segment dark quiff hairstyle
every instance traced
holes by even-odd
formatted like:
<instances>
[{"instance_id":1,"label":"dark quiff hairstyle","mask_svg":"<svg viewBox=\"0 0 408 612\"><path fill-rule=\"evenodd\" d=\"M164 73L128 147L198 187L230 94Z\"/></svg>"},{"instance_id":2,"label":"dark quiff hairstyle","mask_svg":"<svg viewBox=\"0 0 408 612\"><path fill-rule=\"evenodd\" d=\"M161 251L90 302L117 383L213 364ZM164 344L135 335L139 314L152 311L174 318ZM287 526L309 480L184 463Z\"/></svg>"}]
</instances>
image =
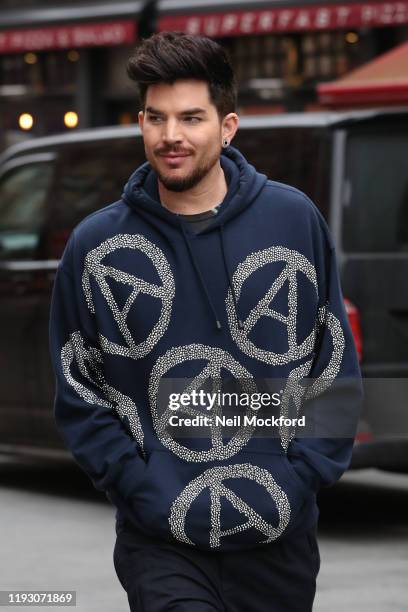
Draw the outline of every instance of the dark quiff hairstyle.
<instances>
[{"instance_id":1,"label":"dark quiff hairstyle","mask_svg":"<svg viewBox=\"0 0 408 612\"><path fill-rule=\"evenodd\" d=\"M144 109L147 90L150 85L161 83L173 84L176 80L191 79L208 82L210 100L216 108L220 119L231 112L236 112L237 100L237 88L234 73L226 52L223 47L211 39L203 36L188 35L181 32L162 32L143 40L128 61L127 72L129 78L137 83L141 101Z\"/></svg>"}]
</instances>

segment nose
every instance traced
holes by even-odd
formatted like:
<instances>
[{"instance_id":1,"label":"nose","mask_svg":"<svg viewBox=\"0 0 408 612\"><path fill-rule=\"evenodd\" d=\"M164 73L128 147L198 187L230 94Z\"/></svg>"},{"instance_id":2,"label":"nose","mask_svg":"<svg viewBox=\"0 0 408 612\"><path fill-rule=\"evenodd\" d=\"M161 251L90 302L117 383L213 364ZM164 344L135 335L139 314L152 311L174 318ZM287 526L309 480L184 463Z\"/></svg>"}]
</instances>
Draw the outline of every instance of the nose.
<instances>
[{"instance_id":1,"label":"nose","mask_svg":"<svg viewBox=\"0 0 408 612\"><path fill-rule=\"evenodd\" d=\"M181 131L179 122L175 119L168 119L163 126L162 138L164 143L168 145L169 144L173 144L182 142L183 138Z\"/></svg>"}]
</instances>

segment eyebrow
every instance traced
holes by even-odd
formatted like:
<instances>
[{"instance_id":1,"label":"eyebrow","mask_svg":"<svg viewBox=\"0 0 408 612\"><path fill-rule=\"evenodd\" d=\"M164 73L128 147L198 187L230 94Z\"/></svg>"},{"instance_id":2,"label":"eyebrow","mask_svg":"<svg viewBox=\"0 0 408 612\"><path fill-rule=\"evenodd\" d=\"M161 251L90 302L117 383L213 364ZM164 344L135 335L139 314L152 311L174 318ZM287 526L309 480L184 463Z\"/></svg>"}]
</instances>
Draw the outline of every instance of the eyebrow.
<instances>
[{"instance_id":1,"label":"eyebrow","mask_svg":"<svg viewBox=\"0 0 408 612\"><path fill-rule=\"evenodd\" d=\"M196 108L189 109L180 113L182 115L190 115L195 114L193 115L200 114L206 114L206 110L202 108L198 107L194 107Z\"/></svg>"},{"instance_id":2,"label":"eyebrow","mask_svg":"<svg viewBox=\"0 0 408 612\"><path fill-rule=\"evenodd\" d=\"M180 113L181 116L193 115L202 114L206 114L206 110L202 108L198 107L188 109ZM146 108L146 113L156 114L159 115L165 114L161 111L150 106L149 106L147 107Z\"/></svg>"}]
</instances>

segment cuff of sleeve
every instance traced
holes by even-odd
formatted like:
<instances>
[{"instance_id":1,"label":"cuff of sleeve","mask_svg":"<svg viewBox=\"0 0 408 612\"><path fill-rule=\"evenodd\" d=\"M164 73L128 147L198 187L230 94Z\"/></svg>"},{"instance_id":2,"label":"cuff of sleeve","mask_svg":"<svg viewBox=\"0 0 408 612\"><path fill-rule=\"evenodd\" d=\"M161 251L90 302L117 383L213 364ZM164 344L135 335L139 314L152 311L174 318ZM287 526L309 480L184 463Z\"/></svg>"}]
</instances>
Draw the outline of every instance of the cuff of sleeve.
<instances>
[{"instance_id":1,"label":"cuff of sleeve","mask_svg":"<svg viewBox=\"0 0 408 612\"><path fill-rule=\"evenodd\" d=\"M112 485L122 498L126 500L132 497L137 491L144 477L147 465L141 458L135 457L120 465L120 472L116 480Z\"/></svg>"},{"instance_id":2,"label":"cuff of sleeve","mask_svg":"<svg viewBox=\"0 0 408 612\"><path fill-rule=\"evenodd\" d=\"M109 491L116 491L122 498L127 499L134 495L143 479L146 468L146 464L140 457L134 457L122 462L114 462L109 465L107 472L103 479L93 480L93 484L98 490Z\"/></svg>"},{"instance_id":3,"label":"cuff of sleeve","mask_svg":"<svg viewBox=\"0 0 408 612\"><path fill-rule=\"evenodd\" d=\"M287 456L292 466L298 475L305 484L307 488L312 490L317 493L320 488L320 477L318 473L304 461L304 459L298 456L291 456Z\"/></svg>"}]
</instances>

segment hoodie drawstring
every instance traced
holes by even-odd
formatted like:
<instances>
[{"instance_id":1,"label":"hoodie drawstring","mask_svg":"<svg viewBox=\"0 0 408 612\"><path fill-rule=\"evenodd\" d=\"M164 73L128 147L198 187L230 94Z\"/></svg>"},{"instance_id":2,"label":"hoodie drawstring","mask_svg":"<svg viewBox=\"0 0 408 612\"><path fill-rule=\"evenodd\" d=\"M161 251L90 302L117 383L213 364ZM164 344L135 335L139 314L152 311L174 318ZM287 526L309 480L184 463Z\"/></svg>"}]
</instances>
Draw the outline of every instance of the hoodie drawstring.
<instances>
[{"instance_id":1,"label":"hoodie drawstring","mask_svg":"<svg viewBox=\"0 0 408 612\"><path fill-rule=\"evenodd\" d=\"M222 326L211 297L193 250L182 219L179 216L179 222L192 263L195 270L203 291L206 297L209 306L212 312L217 330L221 330ZM235 310L239 328L243 330L243 324L238 315L238 308L236 295L227 261L224 241L223 226L219 226L220 233L221 247L224 265L232 295Z\"/></svg>"},{"instance_id":2,"label":"hoodie drawstring","mask_svg":"<svg viewBox=\"0 0 408 612\"><path fill-rule=\"evenodd\" d=\"M200 282L202 288L204 292L208 303L213 315L217 329L219 330L223 329L221 323L217 315L215 307L212 301L210 296L200 269L189 240L183 222L179 216L180 225L190 256L192 262L198 278Z\"/></svg>"}]
</instances>

